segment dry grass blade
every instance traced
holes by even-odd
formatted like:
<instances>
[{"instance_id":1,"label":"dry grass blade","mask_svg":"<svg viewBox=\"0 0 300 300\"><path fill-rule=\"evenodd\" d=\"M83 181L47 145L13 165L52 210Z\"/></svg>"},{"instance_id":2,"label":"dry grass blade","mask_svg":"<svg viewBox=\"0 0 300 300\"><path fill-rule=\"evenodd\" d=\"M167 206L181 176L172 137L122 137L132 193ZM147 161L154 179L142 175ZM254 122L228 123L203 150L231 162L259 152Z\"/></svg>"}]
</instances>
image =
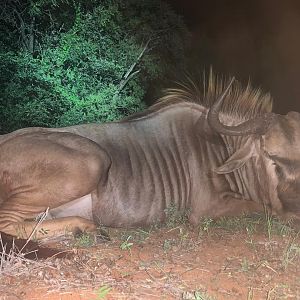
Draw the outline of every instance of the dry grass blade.
<instances>
[{"instance_id":1,"label":"dry grass blade","mask_svg":"<svg viewBox=\"0 0 300 300\"><path fill-rule=\"evenodd\" d=\"M7 245L3 241L1 233L0 234L0 245L2 249L0 252L0 275L19 275L28 273L28 266L39 267L45 267L45 262L41 263L36 260L29 259L25 257L32 253L36 254L37 250L29 251L24 253L24 250L38 229L41 224L46 218L48 213L48 208L41 216L35 227L33 229L30 235L23 246L19 250L15 243L15 240L12 241L12 245L8 252Z\"/></svg>"},{"instance_id":2,"label":"dry grass blade","mask_svg":"<svg viewBox=\"0 0 300 300\"><path fill-rule=\"evenodd\" d=\"M31 260L24 257L25 255L30 253L22 253L13 243L13 247L7 252L6 249L7 251L6 245L3 245L3 241L0 233L0 243L2 247L3 251L0 252L0 276L3 275L16 275L16 276L28 273L28 267L29 265L35 267L44 267L44 263L41 263L36 260ZM36 251L31 251L34 252Z\"/></svg>"},{"instance_id":3,"label":"dry grass blade","mask_svg":"<svg viewBox=\"0 0 300 300\"><path fill-rule=\"evenodd\" d=\"M20 252L22 252L25 248L34 235L38 229L39 227L46 218L48 214L49 208L47 208L45 212L41 214L41 215L37 223L33 229L31 233L23 247L21 248Z\"/></svg>"}]
</instances>

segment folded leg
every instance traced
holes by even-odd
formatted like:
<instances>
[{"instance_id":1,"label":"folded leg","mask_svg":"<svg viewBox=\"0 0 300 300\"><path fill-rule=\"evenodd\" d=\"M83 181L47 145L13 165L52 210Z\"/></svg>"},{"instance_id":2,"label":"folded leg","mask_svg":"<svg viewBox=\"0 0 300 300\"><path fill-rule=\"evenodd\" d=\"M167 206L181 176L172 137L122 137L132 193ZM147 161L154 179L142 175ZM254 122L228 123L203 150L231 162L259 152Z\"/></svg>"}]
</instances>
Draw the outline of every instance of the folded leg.
<instances>
[{"instance_id":1,"label":"folded leg","mask_svg":"<svg viewBox=\"0 0 300 300\"><path fill-rule=\"evenodd\" d=\"M0 225L0 231L25 239L29 237L34 230L33 239L42 239L48 237L58 236L67 234L74 233L79 230L83 232L87 231L88 232L96 230L96 225L92 221L85 219L81 217L66 217L62 218L54 219L44 221L36 228L37 222L35 221L27 221L15 223L6 224L6 226L1 228Z\"/></svg>"}]
</instances>

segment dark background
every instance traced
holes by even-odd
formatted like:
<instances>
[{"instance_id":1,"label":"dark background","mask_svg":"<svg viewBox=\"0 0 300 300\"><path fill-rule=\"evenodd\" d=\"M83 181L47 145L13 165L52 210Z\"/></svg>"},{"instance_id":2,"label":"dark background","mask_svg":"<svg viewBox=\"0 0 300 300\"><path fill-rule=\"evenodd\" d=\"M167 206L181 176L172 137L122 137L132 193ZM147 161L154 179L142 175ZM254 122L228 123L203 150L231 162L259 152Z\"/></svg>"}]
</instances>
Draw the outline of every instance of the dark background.
<instances>
[{"instance_id":1,"label":"dark background","mask_svg":"<svg viewBox=\"0 0 300 300\"><path fill-rule=\"evenodd\" d=\"M168 0L179 14L183 15L184 19L192 33L192 43L190 53L192 64L200 69L211 66L218 73L235 75L240 80L246 82L250 78L254 86L261 87L263 91L270 92L274 99L274 110L282 114L292 110L300 111L300 0L250 0L246 1L240 0L184 0L180 1Z\"/></svg>"}]
</instances>

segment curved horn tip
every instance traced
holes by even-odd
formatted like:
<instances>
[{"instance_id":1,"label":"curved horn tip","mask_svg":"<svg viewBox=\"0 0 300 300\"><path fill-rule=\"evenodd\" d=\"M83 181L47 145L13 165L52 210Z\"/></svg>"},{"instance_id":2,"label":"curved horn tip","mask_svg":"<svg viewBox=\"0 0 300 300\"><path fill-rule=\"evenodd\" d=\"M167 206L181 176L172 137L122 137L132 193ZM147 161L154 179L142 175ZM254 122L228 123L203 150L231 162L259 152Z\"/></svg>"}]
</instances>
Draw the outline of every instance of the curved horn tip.
<instances>
[{"instance_id":1,"label":"curved horn tip","mask_svg":"<svg viewBox=\"0 0 300 300\"><path fill-rule=\"evenodd\" d=\"M230 81L225 90L224 91L216 101L214 105L211 107L214 108L214 106L217 106L223 102L223 101L227 95L231 87L235 80L235 77L233 76Z\"/></svg>"},{"instance_id":2,"label":"curved horn tip","mask_svg":"<svg viewBox=\"0 0 300 300\"><path fill-rule=\"evenodd\" d=\"M235 76L233 76L230 81L228 85L223 94L225 94L226 95L231 87L235 80Z\"/></svg>"}]
</instances>

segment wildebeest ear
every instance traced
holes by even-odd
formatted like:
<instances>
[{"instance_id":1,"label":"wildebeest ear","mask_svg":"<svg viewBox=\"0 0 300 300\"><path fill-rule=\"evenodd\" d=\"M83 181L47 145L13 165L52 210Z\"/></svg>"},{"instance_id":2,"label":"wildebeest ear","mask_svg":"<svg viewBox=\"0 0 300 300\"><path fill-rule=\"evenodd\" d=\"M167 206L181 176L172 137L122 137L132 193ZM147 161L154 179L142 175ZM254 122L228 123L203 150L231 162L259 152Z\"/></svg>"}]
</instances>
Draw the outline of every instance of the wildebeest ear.
<instances>
[{"instance_id":1,"label":"wildebeest ear","mask_svg":"<svg viewBox=\"0 0 300 300\"><path fill-rule=\"evenodd\" d=\"M221 166L214 170L217 174L224 174L232 172L240 168L252 157L257 155L257 143L259 143L259 140L255 140L251 138L249 138L243 147L242 147L238 150L222 165Z\"/></svg>"}]
</instances>

